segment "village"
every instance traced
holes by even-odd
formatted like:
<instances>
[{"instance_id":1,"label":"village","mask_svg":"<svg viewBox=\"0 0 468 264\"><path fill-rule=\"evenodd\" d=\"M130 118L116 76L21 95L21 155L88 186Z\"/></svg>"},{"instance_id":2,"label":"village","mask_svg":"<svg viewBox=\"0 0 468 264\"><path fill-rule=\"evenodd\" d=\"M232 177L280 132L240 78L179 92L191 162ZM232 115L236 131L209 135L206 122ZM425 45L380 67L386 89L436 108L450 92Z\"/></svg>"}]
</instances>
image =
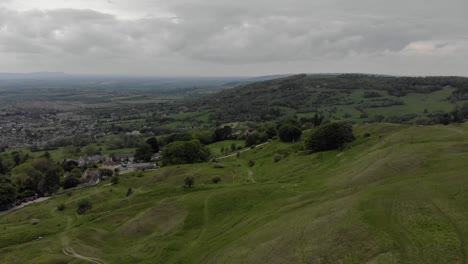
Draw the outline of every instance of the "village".
<instances>
[{"instance_id":1,"label":"village","mask_svg":"<svg viewBox=\"0 0 468 264\"><path fill-rule=\"evenodd\" d=\"M21 109L5 106L0 109L0 133L3 137L0 137L0 146L4 148L14 148L27 147L32 148L43 147L49 145L53 145L61 141L67 140L78 136L83 137L94 137L100 132L96 131L97 125L97 121L92 119L88 116L82 115L72 112L60 112L55 110L34 108L32 109Z\"/></svg>"},{"instance_id":2,"label":"village","mask_svg":"<svg viewBox=\"0 0 468 264\"><path fill-rule=\"evenodd\" d=\"M70 164L83 171L84 171L80 178L81 184L88 186L97 184L102 180L106 180L113 176L121 175L135 172L153 170L159 168L157 162L162 159L161 151L152 156L150 162L136 162L134 153L127 153L110 155L100 155L84 156L77 159L65 159L64 162ZM65 172L65 179L71 176L72 172Z\"/></svg>"}]
</instances>

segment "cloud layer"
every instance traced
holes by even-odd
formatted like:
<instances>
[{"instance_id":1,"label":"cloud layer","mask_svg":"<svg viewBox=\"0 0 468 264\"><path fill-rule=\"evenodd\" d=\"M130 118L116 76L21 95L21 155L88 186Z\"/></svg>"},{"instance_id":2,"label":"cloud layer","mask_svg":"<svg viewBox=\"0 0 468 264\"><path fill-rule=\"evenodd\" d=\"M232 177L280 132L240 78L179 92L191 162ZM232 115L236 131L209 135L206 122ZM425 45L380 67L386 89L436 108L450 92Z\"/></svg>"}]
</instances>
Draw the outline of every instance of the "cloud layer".
<instances>
[{"instance_id":1,"label":"cloud layer","mask_svg":"<svg viewBox=\"0 0 468 264\"><path fill-rule=\"evenodd\" d=\"M157 75L256 75L276 73L309 72L375 72L396 74L425 75L443 74L468 75L468 18L462 12L468 9L468 2L463 0L438 1L434 0L393 1L373 0L317 0L313 1L301 0L282 1L252 0L245 3L223 0L173 0L169 1L129 0L72 0L68 1L52 0L4 0L0 5L0 61L0 71L65 71L70 72Z\"/></svg>"}]
</instances>

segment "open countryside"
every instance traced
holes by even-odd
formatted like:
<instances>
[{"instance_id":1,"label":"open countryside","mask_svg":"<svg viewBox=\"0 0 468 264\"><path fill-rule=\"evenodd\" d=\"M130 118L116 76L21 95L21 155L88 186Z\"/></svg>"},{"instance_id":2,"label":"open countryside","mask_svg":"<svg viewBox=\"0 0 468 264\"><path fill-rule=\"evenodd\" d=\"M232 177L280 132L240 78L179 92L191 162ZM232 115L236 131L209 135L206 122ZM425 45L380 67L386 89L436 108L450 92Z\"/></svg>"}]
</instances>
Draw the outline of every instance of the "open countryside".
<instances>
[{"instance_id":1,"label":"open countryside","mask_svg":"<svg viewBox=\"0 0 468 264\"><path fill-rule=\"evenodd\" d=\"M353 0L268 0L231 1L227 0L72 0L0 1L0 264L440 264L468 264L468 21L466 0Z\"/></svg>"}]
</instances>

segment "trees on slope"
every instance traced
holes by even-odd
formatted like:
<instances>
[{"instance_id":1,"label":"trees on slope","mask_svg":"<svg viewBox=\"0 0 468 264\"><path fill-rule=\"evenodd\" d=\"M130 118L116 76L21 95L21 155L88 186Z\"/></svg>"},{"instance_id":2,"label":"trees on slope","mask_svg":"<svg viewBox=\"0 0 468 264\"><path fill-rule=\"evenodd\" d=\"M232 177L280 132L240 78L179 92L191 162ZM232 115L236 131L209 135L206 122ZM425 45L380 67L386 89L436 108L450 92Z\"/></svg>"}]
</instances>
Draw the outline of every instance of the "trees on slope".
<instances>
[{"instance_id":1,"label":"trees on slope","mask_svg":"<svg viewBox=\"0 0 468 264\"><path fill-rule=\"evenodd\" d=\"M4 176L0 176L0 210L7 209L11 208L13 205L16 199L17 193L16 189L12 183L8 178Z\"/></svg>"},{"instance_id":2,"label":"trees on slope","mask_svg":"<svg viewBox=\"0 0 468 264\"><path fill-rule=\"evenodd\" d=\"M26 197L31 196L37 193L41 195L55 193L59 189L60 183L60 178L63 173L61 166L51 161L53 160L40 158L26 162L14 168L12 172L12 179L15 185L17 186L21 196Z\"/></svg>"},{"instance_id":3,"label":"trees on slope","mask_svg":"<svg viewBox=\"0 0 468 264\"><path fill-rule=\"evenodd\" d=\"M355 139L351 125L347 123L330 123L321 126L305 140L305 149L315 152L337 149L341 148L347 143L354 141Z\"/></svg>"},{"instance_id":4,"label":"trees on slope","mask_svg":"<svg viewBox=\"0 0 468 264\"><path fill-rule=\"evenodd\" d=\"M167 145L163 148L162 155L162 162L164 166L170 165L185 164L205 162L209 160L210 152L208 148L201 144L199 140L193 140L189 141L179 141L173 142Z\"/></svg>"},{"instance_id":5,"label":"trees on slope","mask_svg":"<svg viewBox=\"0 0 468 264\"><path fill-rule=\"evenodd\" d=\"M297 120L291 119L292 120L288 120L279 128L278 133L279 138L284 142L295 142L299 140L302 134L302 130L300 124Z\"/></svg>"}]
</instances>

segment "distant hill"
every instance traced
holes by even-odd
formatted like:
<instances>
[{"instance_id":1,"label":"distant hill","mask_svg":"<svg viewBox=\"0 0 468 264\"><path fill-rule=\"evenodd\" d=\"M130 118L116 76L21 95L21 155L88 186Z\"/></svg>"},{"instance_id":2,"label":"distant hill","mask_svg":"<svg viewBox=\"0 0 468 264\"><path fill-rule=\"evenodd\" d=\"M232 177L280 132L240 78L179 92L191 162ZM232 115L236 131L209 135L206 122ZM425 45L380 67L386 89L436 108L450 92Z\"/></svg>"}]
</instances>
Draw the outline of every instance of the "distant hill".
<instances>
[{"instance_id":1,"label":"distant hill","mask_svg":"<svg viewBox=\"0 0 468 264\"><path fill-rule=\"evenodd\" d=\"M62 72L37 72L35 73L0 73L0 80L24 79L37 79L56 78L63 78L67 76L68 75Z\"/></svg>"},{"instance_id":2,"label":"distant hill","mask_svg":"<svg viewBox=\"0 0 468 264\"><path fill-rule=\"evenodd\" d=\"M212 112L213 119L225 121L268 120L276 119L282 116L298 114L303 117L313 113L319 113L331 119L367 120L380 114L386 117L396 117L411 114L413 118L436 112L453 110L457 104L461 103L468 98L468 78L460 77L400 77L380 75L356 74L319 74L313 75L302 74L242 85L235 88L226 90L193 103L192 110L207 110Z\"/></svg>"},{"instance_id":3,"label":"distant hill","mask_svg":"<svg viewBox=\"0 0 468 264\"><path fill-rule=\"evenodd\" d=\"M162 77L140 76L107 75L91 74L69 74L61 72L38 72L36 73L0 73L0 88L8 88L12 87L21 88L52 88L61 87L88 88L92 87L101 88L130 88L129 86L136 88L159 89L163 89L167 90L174 89L199 88L206 88L225 89L260 81L275 79L289 75L277 75L253 77Z\"/></svg>"}]
</instances>

